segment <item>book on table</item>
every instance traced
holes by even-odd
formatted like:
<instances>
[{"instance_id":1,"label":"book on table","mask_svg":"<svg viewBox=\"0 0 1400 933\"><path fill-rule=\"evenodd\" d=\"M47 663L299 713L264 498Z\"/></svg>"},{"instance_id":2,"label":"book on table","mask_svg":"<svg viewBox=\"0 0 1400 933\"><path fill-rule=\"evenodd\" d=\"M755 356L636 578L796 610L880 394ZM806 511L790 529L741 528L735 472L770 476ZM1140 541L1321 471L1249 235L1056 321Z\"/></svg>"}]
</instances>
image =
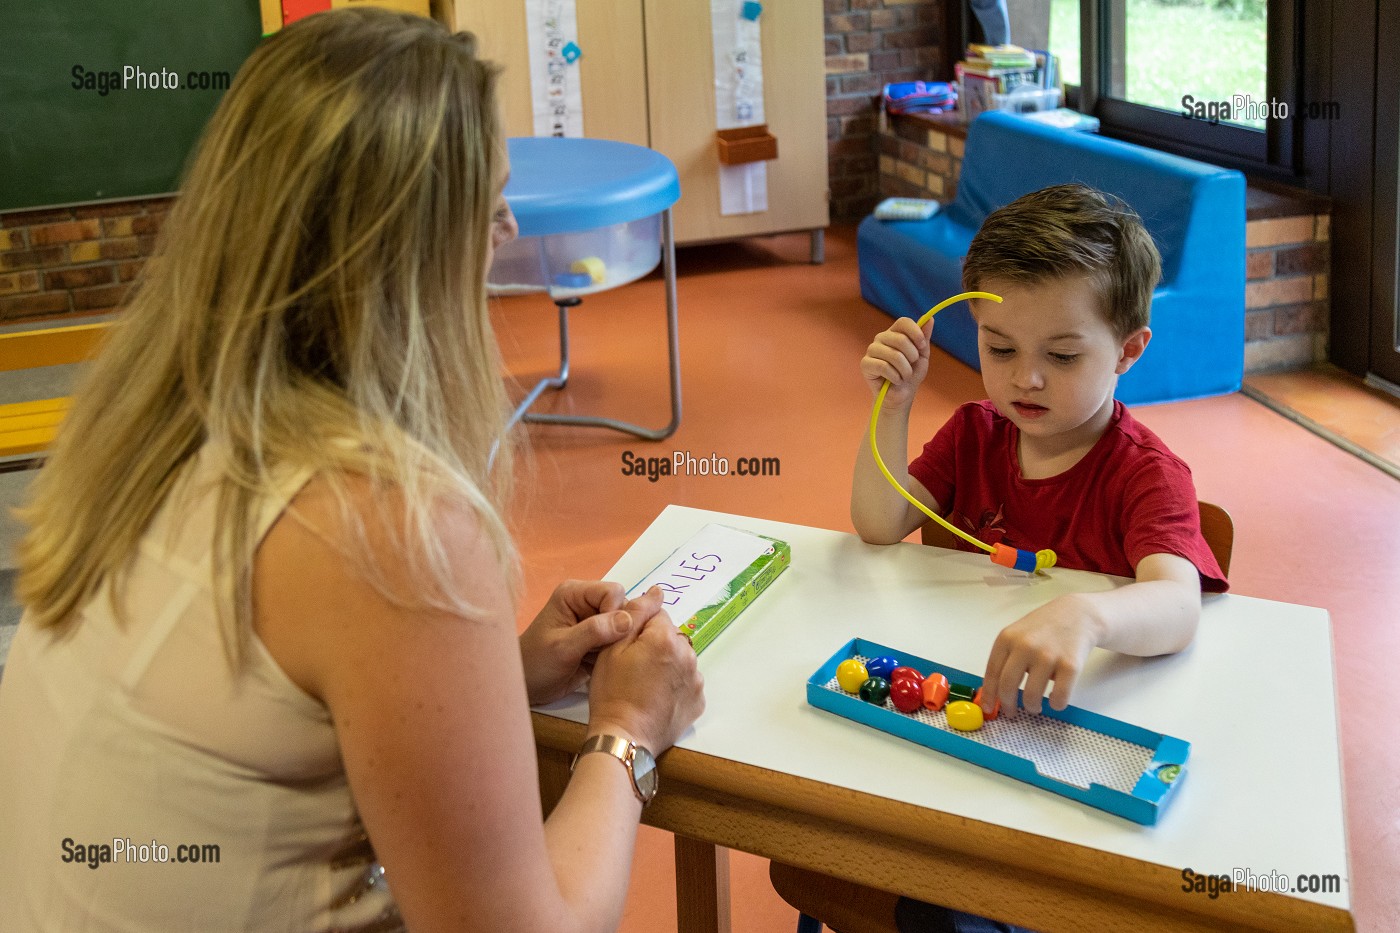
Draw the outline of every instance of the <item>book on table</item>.
<instances>
[{"instance_id":1,"label":"book on table","mask_svg":"<svg viewBox=\"0 0 1400 933\"><path fill-rule=\"evenodd\" d=\"M628 591L629 598L640 596L654 585L661 587L664 607L680 633L686 636L698 653L710 644L791 564L791 549L787 542L712 522L684 542Z\"/></svg>"}]
</instances>

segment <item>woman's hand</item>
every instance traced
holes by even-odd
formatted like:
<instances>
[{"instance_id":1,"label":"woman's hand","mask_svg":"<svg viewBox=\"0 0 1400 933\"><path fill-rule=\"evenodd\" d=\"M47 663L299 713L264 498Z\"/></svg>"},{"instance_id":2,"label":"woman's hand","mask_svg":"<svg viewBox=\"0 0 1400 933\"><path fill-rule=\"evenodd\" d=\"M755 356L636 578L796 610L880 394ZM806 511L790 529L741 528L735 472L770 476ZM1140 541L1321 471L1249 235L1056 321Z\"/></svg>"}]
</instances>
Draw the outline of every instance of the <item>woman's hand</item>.
<instances>
[{"instance_id":1,"label":"woman's hand","mask_svg":"<svg viewBox=\"0 0 1400 933\"><path fill-rule=\"evenodd\" d=\"M597 651L630 634L661 609L661 593L656 589L624 605L625 595L621 585L610 582L569 580L558 586L547 603L519 639L530 705L550 703L578 689L588 681Z\"/></svg>"},{"instance_id":2,"label":"woman's hand","mask_svg":"<svg viewBox=\"0 0 1400 933\"><path fill-rule=\"evenodd\" d=\"M650 613L634 636L624 637L598 654L590 690L590 711L589 734L622 734L658 755L668 748L704 711L703 682L690 641L680 633L664 610ZM654 591L658 606L661 592Z\"/></svg>"}]
</instances>

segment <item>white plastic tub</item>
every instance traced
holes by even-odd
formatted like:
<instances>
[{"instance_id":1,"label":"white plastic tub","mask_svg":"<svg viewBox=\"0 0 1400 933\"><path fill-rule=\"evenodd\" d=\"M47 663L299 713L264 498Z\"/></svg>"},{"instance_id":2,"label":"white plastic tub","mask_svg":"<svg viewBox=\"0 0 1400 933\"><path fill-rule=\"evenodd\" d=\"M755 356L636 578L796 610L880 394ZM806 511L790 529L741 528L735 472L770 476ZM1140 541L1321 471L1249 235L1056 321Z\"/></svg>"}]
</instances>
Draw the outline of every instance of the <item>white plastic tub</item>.
<instances>
[{"instance_id":1,"label":"white plastic tub","mask_svg":"<svg viewBox=\"0 0 1400 933\"><path fill-rule=\"evenodd\" d=\"M547 290L553 297L583 296L632 282L650 273L660 262L660 213L636 220L584 231L520 237L497 250L488 277L488 290L500 295ZM587 271L574 271L577 265L601 275L601 280L594 281ZM586 285L580 276L590 276Z\"/></svg>"},{"instance_id":2,"label":"white plastic tub","mask_svg":"<svg viewBox=\"0 0 1400 933\"><path fill-rule=\"evenodd\" d=\"M1014 113L1030 113L1057 109L1060 103L1060 91L1057 87L1048 89L1024 85L1004 94L993 94L997 110Z\"/></svg>"}]
</instances>

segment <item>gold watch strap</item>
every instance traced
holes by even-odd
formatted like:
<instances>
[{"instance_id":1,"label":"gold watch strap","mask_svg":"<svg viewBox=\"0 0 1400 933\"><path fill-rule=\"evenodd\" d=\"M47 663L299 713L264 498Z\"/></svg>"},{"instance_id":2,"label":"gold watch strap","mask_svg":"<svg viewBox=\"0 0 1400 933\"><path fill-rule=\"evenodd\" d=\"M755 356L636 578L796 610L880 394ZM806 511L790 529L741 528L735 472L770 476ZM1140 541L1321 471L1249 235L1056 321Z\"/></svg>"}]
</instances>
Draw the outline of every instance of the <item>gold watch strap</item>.
<instances>
[{"instance_id":1,"label":"gold watch strap","mask_svg":"<svg viewBox=\"0 0 1400 933\"><path fill-rule=\"evenodd\" d=\"M575 765L579 756L593 752L603 752L617 758L625 763L630 760L632 744L630 740L616 736L603 734L598 734L587 739L574 760Z\"/></svg>"},{"instance_id":2,"label":"gold watch strap","mask_svg":"<svg viewBox=\"0 0 1400 933\"><path fill-rule=\"evenodd\" d=\"M625 767L635 795L644 806L649 802L638 786L632 763L634 743L627 739L613 735L599 734L588 738L571 763L571 773L583 755L595 752L602 752L618 759Z\"/></svg>"}]
</instances>

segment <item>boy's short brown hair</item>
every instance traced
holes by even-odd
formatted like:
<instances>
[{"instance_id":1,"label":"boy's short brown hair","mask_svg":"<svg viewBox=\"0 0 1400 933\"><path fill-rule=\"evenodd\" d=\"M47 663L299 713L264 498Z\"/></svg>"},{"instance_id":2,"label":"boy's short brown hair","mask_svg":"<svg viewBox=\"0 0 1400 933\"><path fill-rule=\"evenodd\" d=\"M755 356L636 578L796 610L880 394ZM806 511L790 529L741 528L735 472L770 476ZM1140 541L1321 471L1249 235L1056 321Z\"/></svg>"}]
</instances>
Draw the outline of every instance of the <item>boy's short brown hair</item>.
<instances>
[{"instance_id":1,"label":"boy's short brown hair","mask_svg":"<svg viewBox=\"0 0 1400 933\"><path fill-rule=\"evenodd\" d=\"M1124 337L1149 324L1152 293L1161 276L1161 256L1137 213L1120 199L1079 183L1058 185L1032 192L991 213L975 236L963 264L964 289L976 290L992 279L1019 282L1033 282L1079 274L1090 277L1101 299L1104 318L1118 337Z\"/></svg>"}]
</instances>

